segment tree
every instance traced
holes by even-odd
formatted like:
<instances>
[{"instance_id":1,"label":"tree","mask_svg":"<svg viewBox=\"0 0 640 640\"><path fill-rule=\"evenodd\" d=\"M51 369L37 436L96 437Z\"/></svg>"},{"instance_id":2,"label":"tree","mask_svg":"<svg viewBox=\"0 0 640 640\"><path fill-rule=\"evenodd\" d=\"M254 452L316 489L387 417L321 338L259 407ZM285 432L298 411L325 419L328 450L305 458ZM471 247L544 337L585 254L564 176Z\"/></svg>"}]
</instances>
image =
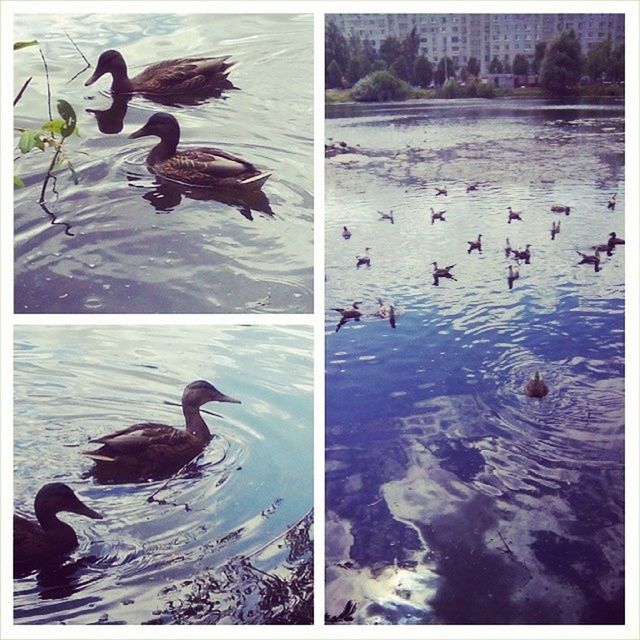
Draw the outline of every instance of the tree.
<instances>
[{"instance_id":1,"label":"tree","mask_svg":"<svg viewBox=\"0 0 640 640\"><path fill-rule=\"evenodd\" d=\"M618 82L623 82L625 79L625 45L622 43L612 51L611 58L610 69L608 74L611 79Z\"/></svg>"},{"instance_id":2,"label":"tree","mask_svg":"<svg viewBox=\"0 0 640 640\"><path fill-rule=\"evenodd\" d=\"M389 68L394 60L403 54L403 47L401 42L393 36L389 36L380 44L380 56Z\"/></svg>"},{"instance_id":3,"label":"tree","mask_svg":"<svg viewBox=\"0 0 640 640\"><path fill-rule=\"evenodd\" d=\"M427 58L423 56L419 56L415 59L413 71L414 84L423 88L429 87L433 79L433 66Z\"/></svg>"},{"instance_id":4,"label":"tree","mask_svg":"<svg viewBox=\"0 0 640 640\"><path fill-rule=\"evenodd\" d=\"M325 83L327 88L342 88L342 71L339 65L335 59L332 60L327 69Z\"/></svg>"},{"instance_id":5,"label":"tree","mask_svg":"<svg viewBox=\"0 0 640 640\"><path fill-rule=\"evenodd\" d=\"M327 80L329 71L329 67L332 61L335 61L340 69L346 69L348 62L349 54L347 42L345 38L337 26L334 21L329 21L326 26L325 31L325 80Z\"/></svg>"},{"instance_id":6,"label":"tree","mask_svg":"<svg viewBox=\"0 0 640 640\"><path fill-rule=\"evenodd\" d=\"M508 74L512 73L512 69L511 64L508 59L505 59L503 65L503 73L507 73Z\"/></svg>"},{"instance_id":7,"label":"tree","mask_svg":"<svg viewBox=\"0 0 640 640\"><path fill-rule=\"evenodd\" d=\"M502 63L498 58L497 56L494 56L490 63L489 68L489 72L492 73L502 73L503 71L503 67Z\"/></svg>"},{"instance_id":8,"label":"tree","mask_svg":"<svg viewBox=\"0 0 640 640\"><path fill-rule=\"evenodd\" d=\"M522 54L518 54L514 57L513 64L513 74L523 76L528 74L529 68L529 64L528 60L526 56Z\"/></svg>"},{"instance_id":9,"label":"tree","mask_svg":"<svg viewBox=\"0 0 640 640\"><path fill-rule=\"evenodd\" d=\"M576 38L575 31L563 32L549 45L542 63L540 73L540 81L543 87L550 93L559 94L570 92L578 83L582 74L583 64L580 41Z\"/></svg>"},{"instance_id":10,"label":"tree","mask_svg":"<svg viewBox=\"0 0 640 640\"><path fill-rule=\"evenodd\" d=\"M435 74L435 80L436 84L441 85L450 77L455 77L455 72L456 70L453 61L449 57L445 56L446 57L441 58L437 66Z\"/></svg>"},{"instance_id":11,"label":"tree","mask_svg":"<svg viewBox=\"0 0 640 640\"><path fill-rule=\"evenodd\" d=\"M481 69L480 68L480 64L477 58L471 56L467 61L467 70L468 74L479 77Z\"/></svg>"},{"instance_id":12,"label":"tree","mask_svg":"<svg viewBox=\"0 0 640 640\"><path fill-rule=\"evenodd\" d=\"M362 65L359 57L351 57L348 64L346 74L346 78L350 86L352 86L362 77L367 74L363 72Z\"/></svg>"},{"instance_id":13,"label":"tree","mask_svg":"<svg viewBox=\"0 0 640 640\"><path fill-rule=\"evenodd\" d=\"M534 58L531 69L534 74L538 74L540 71L541 64L546 52L546 48L547 46L546 42L538 42L535 47L535 51Z\"/></svg>"},{"instance_id":14,"label":"tree","mask_svg":"<svg viewBox=\"0 0 640 640\"><path fill-rule=\"evenodd\" d=\"M413 70L414 63L418 54L420 39L414 26L411 31L407 36L402 43L403 55L406 61L409 72Z\"/></svg>"},{"instance_id":15,"label":"tree","mask_svg":"<svg viewBox=\"0 0 640 640\"><path fill-rule=\"evenodd\" d=\"M585 70L592 80L602 80L610 71L612 60L611 44L610 39L597 43L588 51L585 62Z\"/></svg>"},{"instance_id":16,"label":"tree","mask_svg":"<svg viewBox=\"0 0 640 640\"><path fill-rule=\"evenodd\" d=\"M373 72L361 79L352 89L351 94L354 100L364 102L382 102L392 100L403 100L411 96L412 90L409 84L401 80L387 70Z\"/></svg>"},{"instance_id":17,"label":"tree","mask_svg":"<svg viewBox=\"0 0 640 640\"><path fill-rule=\"evenodd\" d=\"M389 70L400 79L405 80L409 80L409 70L407 62L404 56L398 56L392 63Z\"/></svg>"}]
</instances>

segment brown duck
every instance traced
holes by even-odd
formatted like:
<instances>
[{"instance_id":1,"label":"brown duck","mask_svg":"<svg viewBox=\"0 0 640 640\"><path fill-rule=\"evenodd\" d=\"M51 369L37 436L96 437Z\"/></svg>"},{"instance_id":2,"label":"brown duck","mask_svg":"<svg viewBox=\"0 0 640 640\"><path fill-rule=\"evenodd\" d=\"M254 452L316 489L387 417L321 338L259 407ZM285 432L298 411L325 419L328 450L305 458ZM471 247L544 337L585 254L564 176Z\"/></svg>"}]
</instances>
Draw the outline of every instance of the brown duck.
<instances>
[{"instance_id":1,"label":"brown duck","mask_svg":"<svg viewBox=\"0 0 640 640\"><path fill-rule=\"evenodd\" d=\"M94 519L102 519L102 515L85 505L75 494L71 488L62 483L50 483L43 486L36 495L34 505L37 522L14 514L13 552L14 572L38 567L55 562L73 550L79 543L73 527L58 519L57 514L64 511L78 514Z\"/></svg>"},{"instance_id":2,"label":"brown duck","mask_svg":"<svg viewBox=\"0 0 640 640\"><path fill-rule=\"evenodd\" d=\"M239 157L215 148L193 148L177 151L180 135L180 128L176 119L168 113L155 113L144 126L130 135L131 139L147 136L157 136L161 140L149 153L146 160L148 165L153 172L169 180L179 183L198 187L247 190L259 190L272 174L258 170L254 165Z\"/></svg>"},{"instance_id":3,"label":"brown duck","mask_svg":"<svg viewBox=\"0 0 640 640\"><path fill-rule=\"evenodd\" d=\"M213 92L217 89L233 88L227 77L234 63L229 61L229 56L218 57L184 58L163 61L148 67L133 78L128 77L127 66L123 57L117 50L107 50L100 55L95 71L84 84L89 87L105 74L112 74L111 93L116 94L125 94L140 93L163 96L172 95L178 96L191 93Z\"/></svg>"},{"instance_id":4,"label":"brown duck","mask_svg":"<svg viewBox=\"0 0 640 640\"><path fill-rule=\"evenodd\" d=\"M185 431L164 424L150 423L140 423L108 435L90 440L90 442L103 445L98 450L82 452L96 463L87 475L92 475L101 483L141 482L150 479L161 479L173 475L200 454L212 439L208 426L200 414L200 407L209 402L241 403L239 401L222 393L207 381L199 380L186 385L182 397L182 407L185 420Z\"/></svg>"},{"instance_id":5,"label":"brown duck","mask_svg":"<svg viewBox=\"0 0 640 640\"><path fill-rule=\"evenodd\" d=\"M537 370L533 378L525 383L524 392L528 397L542 398L548 394L549 388L538 371Z\"/></svg>"}]
</instances>

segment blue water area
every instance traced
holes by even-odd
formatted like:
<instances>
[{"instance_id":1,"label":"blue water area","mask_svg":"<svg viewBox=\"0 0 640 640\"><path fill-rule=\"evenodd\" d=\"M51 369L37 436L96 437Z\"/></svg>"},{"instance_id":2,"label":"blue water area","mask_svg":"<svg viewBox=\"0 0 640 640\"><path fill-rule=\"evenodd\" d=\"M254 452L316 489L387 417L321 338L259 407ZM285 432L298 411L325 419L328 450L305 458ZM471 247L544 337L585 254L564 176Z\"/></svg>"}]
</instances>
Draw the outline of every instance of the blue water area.
<instances>
[{"instance_id":1,"label":"blue water area","mask_svg":"<svg viewBox=\"0 0 640 640\"><path fill-rule=\"evenodd\" d=\"M34 494L47 482L65 482L104 519L92 520L68 513L60 516L76 530L80 546L60 562L14 575L14 621L19 624L218 624L311 624L313 599L312 507L313 503L313 337L309 327L112 326L108 327L20 326L15 331L14 497L16 512L32 519ZM184 428L180 397L187 382L204 378L242 404L208 403L201 413L214 437L195 462L168 479L131 484L100 484L88 474L94 463L80 452L97 448L89 440L140 422L157 422Z\"/></svg>"},{"instance_id":2,"label":"blue water area","mask_svg":"<svg viewBox=\"0 0 640 640\"><path fill-rule=\"evenodd\" d=\"M326 142L342 151L326 159L326 614L329 622L371 624L622 624L624 620L624 244L602 254L599 266L579 262L614 231L624 239L624 109L621 102L581 104L503 99L362 106L342 105L327 110ZM524 395L524 386L539 370L550 391L541 401ZM362 317L341 323L339 309L347 308L358 301ZM452 278L433 278L433 261L441 268L452 265ZM505 247L523 250L531 244L529 261L506 254ZM431 219L430 208L446 211L444 221ZM367 247L371 265L355 266ZM521 220L508 221L508 207L521 212ZM553 205L570 206L569 214L551 212ZM481 233L481 252L468 249ZM520 274L508 286L509 265ZM342 237L343 225L352 232L349 240ZM389 320L389 306L393 306L395 328ZM606 206L615 192L616 208Z\"/></svg>"},{"instance_id":3,"label":"blue water area","mask_svg":"<svg viewBox=\"0 0 640 640\"><path fill-rule=\"evenodd\" d=\"M77 116L77 133L64 141L64 160L42 191L54 150L15 153L14 173L25 185L14 190L15 228L15 312L22 313L306 313L312 311L313 213L313 16L286 14L106 14L17 14L14 27L14 41L38 41L40 45L17 50L14 62L14 97L28 78L32 79L13 110L15 128L38 129L57 114L57 100L69 101ZM131 140L127 137L160 111L177 118L181 132L179 149L213 147L241 157L271 175L262 190L251 196L234 191L205 190L163 181L148 170L146 156L158 141L154 136ZM110 95L111 76L104 76L91 86L83 85L94 71L100 54L112 48L122 53L132 78L154 63L178 58L227 56L234 64L228 76L234 87L205 99L184 94L170 99L139 95L115 99Z\"/></svg>"}]
</instances>

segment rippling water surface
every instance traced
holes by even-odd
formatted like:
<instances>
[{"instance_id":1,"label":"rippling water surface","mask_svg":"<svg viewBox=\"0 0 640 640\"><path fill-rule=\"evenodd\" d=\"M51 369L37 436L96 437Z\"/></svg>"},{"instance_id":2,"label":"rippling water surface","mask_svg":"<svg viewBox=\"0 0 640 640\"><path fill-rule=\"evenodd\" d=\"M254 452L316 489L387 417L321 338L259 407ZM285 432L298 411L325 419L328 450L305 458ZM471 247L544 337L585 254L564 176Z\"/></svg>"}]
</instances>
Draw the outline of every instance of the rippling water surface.
<instances>
[{"instance_id":1,"label":"rippling water surface","mask_svg":"<svg viewBox=\"0 0 640 640\"><path fill-rule=\"evenodd\" d=\"M79 545L62 567L43 569L14 580L14 618L17 623L193 623L310 623L312 614L312 334L307 328L193 327L20 327L15 332L15 403L14 490L16 510L33 518L33 495L45 482L67 482L87 504L104 515L104 520L91 520L70 514L61 515L78 533ZM102 486L82 476L93 464L81 454L90 439L145 420L183 426L180 398L185 384L204 378L243 404L205 404L203 416L215 437L195 464L169 481Z\"/></svg>"},{"instance_id":2,"label":"rippling water surface","mask_svg":"<svg viewBox=\"0 0 640 640\"><path fill-rule=\"evenodd\" d=\"M499 100L360 107L339 106L328 111L326 136L355 150L326 160L327 613L332 622L383 623L621 623L624 619L624 246L603 258L600 272L579 263L578 250L589 253L613 231L624 238L624 111L621 103L584 105ZM531 264L519 264L520 278L508 287L505 238L516 248L531 244ZM540 369L552 390L542 402L524 397L521 388ZM335 329L339 315L330 308L347 306L360 300L364 318ZM397 328L375 316L378 296L396 308ZM433 262L452 266L457 281L431 278ZM371 266L356 269L355 257L370 246ZM447 210L446 221L431 223L429 207ZM553 204L571 205L570 216L550 213ZM507 222L507 206L522 212L522 221ZM482 254L466 248L482 232ZM394 224L380 220L377 211L394 211ZM550 230L553 221L561 221L561 232L552 240ZM606 210L611 193L618 193L615 211ZM449 195L436 197L434 186L446 186ZM340 236L343 224L353 232L349 241ZM466 184L479 180L479 190L467 193Z\"/></svg>"},{"instance_id":3,"label":"rippling water surface","mask_svg":"<svg viewBox=\"0 0 640 640\"><path fill-rule=\"evenodd\" d=\"M56 100L62 98L72 104L78 116L79 137L72 136L64 145L78 175L78 184L63 170L49 187L44 208L37 204L52 152L33 151L17 160L14 171L26 184L15 191L15 311L20 313L221 312L310 312L312 308L313 167L312 120L312 16L276 15L50 15L17 15L14 36L16 41L38 39L48 65L54 117ZM157 138L126 139L159 110L173 114L181 124L181 146L215 146L240 155L272 174L259 197L248 201L221 194L206 194L159 185L146 168L145 158ZM228 76L238 88L196 105L162 105L136 95L128 102L111 100L109 75L88 88L83 85L93 70L78 74L85 65L65 31L94 66L101 52L114 47L123 53L132 77L149 64L176 57L230 55L237 64ZM47 84L37 46L15 52L15 96L28 76L33 78L15 110L15 126L37 128L47 121Z\"/></svg>"}]
</instances>

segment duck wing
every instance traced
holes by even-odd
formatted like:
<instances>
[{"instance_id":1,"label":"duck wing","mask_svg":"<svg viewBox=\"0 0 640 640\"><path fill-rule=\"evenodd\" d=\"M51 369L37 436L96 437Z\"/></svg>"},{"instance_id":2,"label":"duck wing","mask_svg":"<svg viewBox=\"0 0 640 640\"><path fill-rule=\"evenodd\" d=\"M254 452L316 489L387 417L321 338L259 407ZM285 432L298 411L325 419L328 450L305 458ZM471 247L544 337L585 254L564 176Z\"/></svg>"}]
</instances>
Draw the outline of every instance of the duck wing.
<instances>
[{"instance_id":1,"label":"duck wing","mask_svg":"<svg viewBox=\"0 0 640 640\"><path fill-rule=\"evenodd\" d=\"M164 161L155 167L161 174L170 179L185 183L198 184L211 184L212 180L237 179L245 178L261 174L254 165L239 157L215 148L197 148L181 151Z\"/></svg>"},{"instance_id":2,"label":"duck wing","mask_svg":"<svg viewBox=\"0 0 640 640\"><path fill-rule=\"evenodd\" d=\"M187 58L164 61L148 67L132 80L132 84L143 87L146 92L165 92L170 89L185 91L195 91L209 87L214 80L225 81L231 67L233 63L227 61L229 56L214 58Z\"/></svg>"},{"instance_id":3,"label":"duck wing","mask_svg":"<svg viewBox=\"0 0 640 640\"><path fill-rule=\"evenodd\" d=\"M86 455L98 454L106 456L121 454L134 454L153 445L168 445L176 447L192 443L193 436L184 430L179 430L167 425L152 423L140 423L106 436L90 440L90 442L104 445L96 452L82 452Z\"/></svg>"}]
</instances>

